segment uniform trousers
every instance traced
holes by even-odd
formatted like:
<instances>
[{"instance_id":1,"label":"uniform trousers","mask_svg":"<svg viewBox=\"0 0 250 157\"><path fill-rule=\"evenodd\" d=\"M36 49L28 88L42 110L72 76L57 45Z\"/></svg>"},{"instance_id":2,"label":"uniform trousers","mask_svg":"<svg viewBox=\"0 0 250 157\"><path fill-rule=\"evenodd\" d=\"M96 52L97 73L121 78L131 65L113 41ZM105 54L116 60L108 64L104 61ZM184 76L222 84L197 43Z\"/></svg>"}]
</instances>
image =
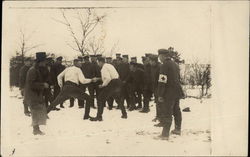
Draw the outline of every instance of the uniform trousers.
<instances>
[{"instance_id":1,"label":"uniform trousers","mask_svg":"<svg viewBox=\"0 0 250 157\"><path fill-rule=\"evenodd\" d=\"M114 98L120 107L122 114L123 115L127 115L126 110L123 103L122 102L122 93L121 95L122 87L122 83L120 79L112 79L107 86L102 88L98 97L97 98L97 103L98 107L97 116L98 118L102 117L103 112L106 101L110 99L111 97Z\"/></svg>"},{"instance_id":2,"label":"uniform trousers","mask_svg":"<svg viewBox=\"0 0 250 157\"><path fill-rule=\"evenodd\" d=\"M91 103L91 97L87 94L76 84L72 82L68 81L66 81L61 91L56 98L51 104L50 107L55 107L57 105L62 103L68 99L72 98L76 98L82 100L86 100L85 115L85 116L89 116L90 109Z\"/></svg>"},{"instance_id":3,"label":"uniform trousers","mask_svg":"<svg viewBox=\"0 0 250 157\"><path fill-rule=\"evenodd\" d=\"M172 116L174 116L175 128L177 129L181 129L182 117L182 116L179 104L179 99L177 99L165 98L164 102L160 103L159 104L159 111L160 109L159 115L159 119L161 123L162 123L164 127L168 128L168 130L170 129L172 122Z\"/></svg>"}]
</instances>

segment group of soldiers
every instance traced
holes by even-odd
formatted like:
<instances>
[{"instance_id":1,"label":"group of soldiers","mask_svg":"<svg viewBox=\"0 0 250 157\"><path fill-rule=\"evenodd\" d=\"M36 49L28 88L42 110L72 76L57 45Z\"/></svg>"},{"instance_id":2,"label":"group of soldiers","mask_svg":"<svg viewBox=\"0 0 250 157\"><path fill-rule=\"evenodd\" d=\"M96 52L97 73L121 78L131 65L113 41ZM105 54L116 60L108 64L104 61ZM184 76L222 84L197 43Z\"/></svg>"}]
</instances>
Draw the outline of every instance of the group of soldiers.
<instances>
[{"instance_id":1,"label":"group of soldiers","mask_svg":"<svg viewBox=\"0 0 250 157\"><path fill-rule=\"evenodd\" d=\"M24 96L24 113L28 116L32 115L33 134L44 134L39 130L39 125L44 125L48 116L40 113L42 110L48 113L52 110L61 110L56 107L59 103L61 108L64 108L63 101L70 99L70 107L73 107L75 99L78 99L78 104L79 108L85 108L85 112L84 119L89 119L92 121L102 121L103 107L107 106L109 110L113 109L114 100L117 104L116 108L122 110L122 118L127 118L127 113L124 106L126 100L128 111L139 110L143 113L150 112L149 102L154 100L156 107L156 117L152 120L160 122L154 126L164 127L160 138L168 139L170 127L172 122L172 116L174 116L175 128L172 133L181 135L181 123L182 119L179 104L179 99L183 97L183 93L180 84L180 77L178 64L174 62L171 51L166 49L159 49L157 54L145 54L142 58L142 64L137 62L137 57L131 57L129 62L129 56L117 53L114 59L100 55L91 55L79 56L75 59L73 68L66 68L62 63L63 57L57 57L55 61L51 57L47 57L46 53L40 52L36 54L36 61L32 64L31 58L26 58L25 64L20 71L20 88L21 92ZM95 118L89 116L90 107L99 109ZM95 99L97 103L97 107L95 104ZM85 93L87 88L88 94Z\"/></svg>"}]
</instances>

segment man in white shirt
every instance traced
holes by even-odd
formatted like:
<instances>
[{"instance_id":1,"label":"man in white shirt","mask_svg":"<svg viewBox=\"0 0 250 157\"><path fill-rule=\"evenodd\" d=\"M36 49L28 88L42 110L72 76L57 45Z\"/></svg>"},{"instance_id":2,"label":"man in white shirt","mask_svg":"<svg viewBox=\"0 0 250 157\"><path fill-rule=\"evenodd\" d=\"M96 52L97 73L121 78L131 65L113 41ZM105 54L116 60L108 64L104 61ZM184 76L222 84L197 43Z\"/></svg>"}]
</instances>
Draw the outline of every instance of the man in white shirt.
<instances>
[{"instance_id":1,"label":"man in white shirt","mask_svg":"<svg viewBox=\"0 0 250 157\"><path fill-rule=\"evenodd\" d=\"M127 118L127 114L123 103L122 102L121 92L122 90L122 82L119 78L119 75L113 65L106 63L104 58L100 57L99 59L98 57L98 64L101 68L101 78L103 83L100 86L99 84L99 88L102 88L98 97L97 98L97 103L98 107L97 116L94 118L90 117L90 120L93 121L102 121L102 116L105 104L107 100L111 97L113 97L119 105L122 112L122 117L120 118Z\"/></svg>"},{"instance_id":2,"label":"man in white shirt","mask_svg":"<svg viewBox=\"0 0 250 157\"><path fill-rule=\"evenodd\" d=\"M66 68L64 71L59 74L57 78L58 82L58 84L62 89L61 91L55 99L48 108L47 112L49 113L53 107L54 107L57 105L62 103L68 99L73 98L71 97L76 98L82 100L86 100L86 105L84 119L88 119L89 117L90 108L91 104L91 98L87 93L86 95L85 91L80 88L79 89L79 84L86 84L97 81L96 80L96 78L90 79L86 79L83 74L80 68L81 66L81 62L79 59L75 59L74 62L74 66ZM65 82L63 87L63 77Z\"/></svg>"}]
</instances>

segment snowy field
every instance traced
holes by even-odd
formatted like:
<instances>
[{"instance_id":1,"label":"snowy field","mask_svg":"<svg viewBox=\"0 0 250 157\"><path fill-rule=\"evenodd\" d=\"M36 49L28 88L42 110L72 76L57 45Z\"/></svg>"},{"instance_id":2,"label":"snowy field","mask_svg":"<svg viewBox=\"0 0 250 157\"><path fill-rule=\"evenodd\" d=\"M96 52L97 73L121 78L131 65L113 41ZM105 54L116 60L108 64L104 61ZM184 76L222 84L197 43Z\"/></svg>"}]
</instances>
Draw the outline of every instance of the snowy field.
<instances>
[{"instance_id":1,"label":"snowy field","mask_svg":"<svg viewBox=\"0 0 250 157\"><path fill-rule=\"evenodd\" d=\"M65 108L58 111L52 111L49 115L50 119L47 121L47 125L40 128L45 132L46 136L34 136L32 133L31 118L24 116L23 111L22 99L20 96L18 89L14 88L11 92L11 98L9 102L1 105L8 105L8 113L1 113L5 116L2 122L2 133L4 133L1 138L2 142L2 156L70 156L113 155L138 155L145 156L168 155L210 155L211 146L210 129L210 113L211 99L206 99L200 100L192 98L188 98L180 101L181 109L189 106L192 112L183 112L182 135L178 136L171 135L170 141L157 140L153 137L160 135L162 128L154 127L155 122L151 122L155 115L155 104L151 102L150 113L140 113L137 111L128 112L128 119L121 119L121 114L120 110L113 109L111 111L105 108L103 116L104 121L100 122L92 122L87 120L83 120L84 109L78 109L77 102L73 108L69 108L69 100L64 103ZM91 115L95 116L97 110L91 108Z\"/></svg>"}]
</instances>

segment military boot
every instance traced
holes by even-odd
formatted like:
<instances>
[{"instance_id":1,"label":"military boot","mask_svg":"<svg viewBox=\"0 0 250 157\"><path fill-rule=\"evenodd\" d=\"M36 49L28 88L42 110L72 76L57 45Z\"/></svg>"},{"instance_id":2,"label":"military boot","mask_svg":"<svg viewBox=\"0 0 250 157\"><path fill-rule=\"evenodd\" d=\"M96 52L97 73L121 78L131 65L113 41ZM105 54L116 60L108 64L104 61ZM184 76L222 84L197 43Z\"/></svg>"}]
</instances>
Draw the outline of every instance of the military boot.
<instances>
[{"instance_id":1,"label":"military boot","mask_svg":"<svg viewBox=\"0 0 250 157\"><path fill-rule=\"evenodd\" d=\"M180 135L181 135L181 127L175 126L175 129L171 131L171 134Z\"/></svg>"},{"instance_id":2,"label":"military boot","mask_svg":"<svg viewBox=\"0 0 250 157\"><path fill-rule=\"evenodd\" d=\"M45 135L45 133L43 133L40 129L38 125L34 126L33 127L33 134L36 135Z\"/></svg>"}]
</instances>

